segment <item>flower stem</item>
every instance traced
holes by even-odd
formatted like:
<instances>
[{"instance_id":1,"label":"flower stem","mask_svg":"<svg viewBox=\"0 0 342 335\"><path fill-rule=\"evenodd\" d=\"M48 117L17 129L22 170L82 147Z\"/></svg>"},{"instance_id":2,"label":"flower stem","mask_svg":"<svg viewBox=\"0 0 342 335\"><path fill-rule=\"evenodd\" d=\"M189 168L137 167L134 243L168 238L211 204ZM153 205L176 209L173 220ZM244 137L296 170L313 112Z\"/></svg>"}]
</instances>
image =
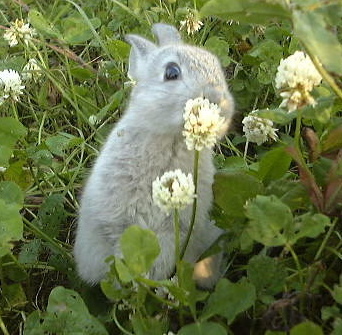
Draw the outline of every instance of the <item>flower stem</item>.
<instances>
[{"instance_id":1,"label":"flower stem","mask_svg":"<svg viewBox=\"0 0 342 335\"><path fill-rule=\"evenodd\" d=\"M302 114L302 110L298 110L297 113L296 123L295 134L294 141L295 139L295 145L297 149L301 152L300 147L300 138L301 132Z\"/></svg>"},{"instance_id":2,"label":"flower stem","mask_svg":"<svg viewBox=\"0 0 342 335\"><path fill-rule=\"evenodd\" d=\"M177 273L179 269L180 257L180 222L179 213L177 209L175 209L174 212L174 222L175 240L175 255L176 273Z\"/></svg>"},{"instance_id":3,"label":"flower stem","mask_svg":"<svg viewBox=\"0 0 342 335\"><path fill-rule=\"evenodd\" d=\"M197 209L198 187L198 177L199 157L200 155L198 150L195 150L194 155L194 166L193 170L195 191L195 196L192 208L192 213L189 230L186 237L182 250L180 254L180 258L181 260L184 256L194 227L195 222Z\"/></svg>"},{"instance_id":4,"label":"flower stem","mask_svg":"<svg viewBox=\"0 0 342 335\"><path fill-rule=\"evenodd\" d=\"M9 335L9 333L4 323L2 318L1 317L0 315L0 328L3 332L4 335Z\"/></svg>"},{"instance_id":5,"label":"flower stem","mask_svg":"<svg viewBox=\"0 0 342 335\"><path fill-rule=\"evenodd\" d=\"M338 220L336 217L330 226L330 227L327 233L326 233L322 243L319 248L314 258L314 261L318 261L319 257L320 259L321 254L323 251L333 231Z\"/></svg>"},{"instance_id":6,"label":"flower stem","mask_svg":"<svg viewBox=\"0 0 342 335\"><path fill-rule=\"evenodd\" d=\"M19 119L16 106L14 102L12 100L11 104L13 116L15 119L19 121Z\"/></svg>"},{"instance_id":7,"label":"flower stem","mask_svg":"<svg viewBox=\"0 0 342 335\"><path fill-rule=\"evenodd\" d=\"M302 269L297 255L290 244L286 244L286 249L289 250L297 268L299 280L302 286L304 285L304 281L302 271Z\"/></svg>"},{"instance_id":8,"label":"flower stem","mask_svg":"<svg viewBox=\"0 0 342 335\"><path fill-rule=\"evenodd\" d=\"M248 165L247 162L247 155L249 143L248 139L245 144L244 155L243 157L246 164L247 165Z\"/></svg>"}]
</instances>

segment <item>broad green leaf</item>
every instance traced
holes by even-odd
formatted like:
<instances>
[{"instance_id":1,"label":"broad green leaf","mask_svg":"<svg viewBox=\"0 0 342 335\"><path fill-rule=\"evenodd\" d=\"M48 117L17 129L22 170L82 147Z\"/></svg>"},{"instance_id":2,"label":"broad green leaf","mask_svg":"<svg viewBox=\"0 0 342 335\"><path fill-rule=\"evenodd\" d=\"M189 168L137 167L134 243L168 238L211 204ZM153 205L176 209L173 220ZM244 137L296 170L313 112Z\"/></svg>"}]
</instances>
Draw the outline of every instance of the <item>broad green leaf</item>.
<instances>
[{"instance_id":1,"label":"broad green leaf","mask_svg":"<svg viewBox=\"0 0 342 335\"><path fill-rule=\"evenodd\" d=\"M297 232L290 237L289 243L293 244L299 239L305 237L315 238L320 234L324 232L325 228L330 224L330 218L322 214L317 214L305 213L295 219L295 223L293 231Z\"/></svg>"},{"instance_id":2,"label":"broad green leaf","mask_svg":"<svg viewBox=\"0 0 342 335\"><path fill-rule=\"evenodd\" d=\"M9 161L13 152L13 150L7 146L1 145L0 146L0 167L8 167Z\"/></svg>"},{"instance_id":3,"label":"broad green leaf","mask_svg":"<svg viewBox=\"0 0 342 335\"><path fill-rule=\"evenodd\" d=\"M232 217L238 217L240 218L245 217L244 208L246 201L264 192L263 186L259 179L245 173L239 172L230 172L220 171L215 176L215 181L213 187L215 202L217 204L224 210L226 214Z\"/></svg>"},{"instance_id":4,"label":"broad green leaf","mask_svg":"<svg viewBox=\"0 0 342 335\"><path fill-rule=\"evenodd\" d=\"M258 116L269 119L274 122L281 125L285 125L290 123L295 117L296 119L296 112L288 113L286 110L277 108L275 109L268 109L258 110L256 113Z\"/></svg>"},{"instance_id":5,"label":"broad green leaf","mask_svg":"<svg viewBox=\"0 0 342 335\"><path fill-rule=\"evenodd\" d=\"M37 310L36 310L29 315L28 315L26 320L24 330L24 334L33 335L44 335L46 334L42 328L41 327L41 319L42 315L41 311Z\"/></svg>"},{"instance_id":6,"label":"broad green leaf","mask_svg":"<svg viewBox=\"0 0 342 335\"><path fill-rule=\"evenodd\" d=\"M23 206L24 199L24 195L23 192L17 184L13 182L9 181L2 181L4 182L0 182L0 199L1 199L6 203L11 204L16 204L19 206Z\"/></svg>"},{"instance_id":7,"label":"broad green leaf","mask_svg":"<svg viewBox=\"0 0 342 335\"><path fill-rule=\"evenodd\" d=\"M308 50L311 55L315 55L326 69L339 75L342 76L342 62L337 60L342 60L342 46L337 37L328 27L324 19L323 15L318 12L308 11L304 11L294 10L293 15L294 32Z\"/></svg>"},{"instance_id":8,"label":"broad green leaf","mask_svg":"<svg viewBox=\"0 0 342 335\"><path fill-rule=\"evenodd\" d=\"M38 262L38 260L42 244L40 239L34 239L24 244L21 248L18 258L19 263L26 264L34 264Z\"/></svg>"},{"instance_id":9,"label":"broad green leaf","mask_svg":"<svg viewBox=\"0 0 342 335\"><path fill-rule=\"evenodd\" d=\"M70 44L78 44L83 43L93 38L93 34L92 30L88 25L88 23L92 25L93 29L97 29L101 24L100 19L96 18L89 19L89 21L85 21L82 16L78 15L75 15L68 17L63 20L63 36L65 41Z\"/></svg>"},{"instance_id":10,"label":"broad green leaf","mask_svg":"<svg viewBox=\"0 0 342 335\"><path fill-rule=\"evenodd\" d=\"M200 14L204 17L214 15L227 20L233 19L234 20L245 23L249 23L266 24L270 19L279 18L283 19L285 18L289 18L289 13L279 4L272 2L265 3L264 1L246 0L210 0L204 5L200 11Z\"/></svg>"},{"instance_id":11,"label":"broad green leaf","mask_svg":"<svg viewBox=\"0 0 342 335\"><path fill-rule=\"evenodd\" d=\"M279 246L284 245L288 242L289 234L291 231L293 224L293 217L290 208L273 195L267 196L258 195L256 198L247 203L246 208L246 214L249 219L249 224L247 228L247 231L254 240L263 244L266 246Z\"/></svg>"},{"instance_id":12,"label":"broad green leaf","mask_svg":"<svg viewBox=\"0 0 342 335\"><path fill-rule=\"evenodd\" d=\"M135 335L149 335L166 334L166 322L162 319L164 318L147 317L143 317L141 313L136 313L132 315L131 320L134 332Z\"/></svg>"},{"instance_id":13,"label":"broad green leaf","mask_svg":"<svg viewBox=\"0 0 342 335\"><path fill-rule=\"evenodd\" d=\"M64 199L63 195L59 194L52 194L46 198L41 206L40 206L36 220L34 221L35 225L39 227L44 233L53 238L57 237L60 232L60 226L64 221L66 217L66 212L64 208Z\"/></svg>"},{"instance_id":14,"label":"broad green leaf","mask_svg":"<svg viewBox=\"0 0 342 335\"><path fill-rule=\"evenodd\" d=\"M134 225L127 228L122 235L120 241L121 249L125 263L131 271L133 275L141 275L149 271L153 263L159 254L160 253L160 249L157 237L156 237L155 233L150 230L140 228L139 226Z\"/></svg>"},{"instance_id":15,"label":"broad green leaf","mask_svg":"<svg viewBox=\"0 0 342 335\"><path fill-rule=\"evenodd\" d=\"M228 323L231 324L239 313L243 312L250 308L255 302L256 298L256 291L254 285L245 281L241 281L237 283L233 283L226 279L221 279L216 286L215 291L211 295L208 300L207 304L203 311L202 319L207 319L215 315L220 315L228 319Z\"/></svg>"},{"instance_id":16,"label":"broad green leaf","mask_svg":"<svg viewBox=\"0 0 342 335\"><path fill-rule=\"evenodd\" d=\"M218 57L222 65L222 66L226 67L230 64L231 60L229 56L228 57L229 49L229 45L226 41L222 39L217 36L212 36L214 37L211 37L205 42L204 47L210 51Z\"/></svg>"},{"instance_id":17,"label":"broad green leaf","mask_svg":"<svg viewBox=\"0 0 342 335\"><path fill-rule=\"evenodd\" d=\"M32 9L31 9L28 14L28 18L31 25L40 33L44 36L50 38L60 38L62 37L60 33L56 27L48 20L46 19L42 13L36 10Z\"/></svg>"},{"instance_id":18,"label":"broad green leaf","mask_svg":"<svg viewBox=\"0 0 342 335\"><path fill-rule=\"evenodd\" d=\"M330 335L341 335L342 333L342 318L340 317L339 317L335 319L333 323L334 330L333 331Z\"/></svg>"},{"instance_id":19,"label":"broad green leaf","mask_svg":"<svg viewBox=\"0 0 342 335\"><path fill-rule=\"evenodd\" d=\"M26 167L26 161L24 160L17 160L10 164L6 171L4 172L6 181L7 180L9 180L16 183L21 189L25 189L29 187L33 181L33 177L29 170Z\"/></svg>"},{"instance_id":20,"label":"broad green leaf","mask_svg":"<svg viewBox=\"0 0 342 335\"><path fill-rule=\"evenodd\" d=\"M310 321L306 321L306 322L301 323L292 328L290 332L290 335L309 335L307 334L314 335L324 335L323 331L322 331L321 327Z\"/></svg>"},{"instance_id":21,"label":"broad green leaf","mask_svg":"<svg viewBox=\"0 0 342 335\"><path fill-rule=\"evenodd\" d=\"M224 161L222 163L221 167L224 172L240 172L244 170L248 170L245 160L244 161L243 157L233 156L229 156L231 157L224 157Z\"/></svg>"},{"instance_id":22,"label":"broad green leaf","mask_svg":"<svg viewBox=\"0 0 342 335\"><path fill-rule=\"evenodd\" d=\"M129 271L129 270L126 265L122 262L122 260L117 257L115 257L115 262L114 262L117 273L121 282L126 283L127 283L133 280L133 278Z\"/></svg>"},{"instance_id":23,"label":"broad green leaf","mask_svg":"<svg viewBox=\"0 0 342 335\"><path fill-rule=\"evenodd\" d=\"M282 291L283 287L285 284L287 273L286 269L277 259L269 257L265 255L256 255L251 258L248 263L247 268L247 276L251 283L255 286L257 294L260 297L264 295L274 295Z\"/></svg>"},{"instance_id":24,"label":"broad green leaf","mask_svg":"<svg viewBox=\"0 0 342 335\"><path fill-rule=\"evenodd\" d=\"M276 196L284 203L290 207L292 211L298 209L305 207L309 200L306 188L304 186L300 181L296 180L290 180L285 177L277 180L272 181L268 186L266 192L268 194L272 194Z\"/></svg>"},{"instance_id":25,"label":"broad green leaf","mask_svg":"<svg viewBox=\"0 0 342 335\"><path fill-rule=\"evenodd\" d=\"M10 252L12 247L11 242L20 240L22 238L23 230L23 225L22 218L19 212L22 206L15 203L9 203L5 202L1 197L0 199L0 258Z\"/></svg>"},{"instance_id":26,"label":"broad green leaf","mask_svg":"<svg viewBox=\"0 0 342 335\"><path fill-rule=\"evenodd\" d=\"M13 118L9 117L1 117L0 120L0 142L2 146L6 146L10 148L12 148L19 139L23 137L27 134L27 130L20 122Z\"/></svg>"},{"instance_id":27,"label":"broad green leaf","mask_svg":"<svg viewBox=\"0 0 342 335\"><path fill-rule=\"evenodd\" d=\"M227 333L226 329L221 325L217 323L204 321L205 322L198 322L193 324L187 325L183 327L179 330L178 335L226 335Z\"/></svg>"},{"instance_id":28,"label":"broad green leaf","mask_svg":"<svg viewBox=\"0 0 342 335\"><path fill-rule=\"evenodd\" d=\"M54 154L60 156L64 156L66 150L76 146L83 142L83 139L74 136L66 133L60 133L60 134L53 136L47 138L45 142L49 150Z\"/></svg>"},{"instance_id":29,"label":"broad green leaf","mask_svg":"<svg viewBox=\"0 0 342 335\"><path fill-rule=\"evenodd\" d=\"M284 175L288 170L292 160L291 156L286 152L284 147L278 147L271 150L266 153L261 159L259 163L259 167L258 174L259 178L265 182L265 183L269 183L270 181L277 180L284 176Z\"/></svg>"},{"instance_id":30,"label":"broad green leaf","mask_svg":"<svg viewBox=\"0 0 342 335\"><path fill-rule=\"evenodd\" d=\"M51 166L53 162L53 155L49 150L45 149L39 150L34 149L32 150L28 150L29 158L30 158L34 161L35 165L39 166L43 165L47 166Z\"/></svg>"},{"instance_id":31,"label":"broad green leaf","mask_svg":"<svg viewBox=\"0 0 342 335\"><path fill-rule=\"evenodd\" d=\"M120 61L128 60L129 52L130 52L130 48L129 44L123 41L115 39L116 40L108 40L107 43L107 47L109 51L112 58L116 60L122 60Z\"/></svg>"},{"instance_id":32,"label":"broad green leaf","mask_svg":"<svg viewBox=\"0 0 342 335\"><path fill-rule=\"evenodd\" d=\"M335 319L336 318L340 316L340 308L335 304L331 306L326 306L322 307L321 312L321 316L323 321L326 321L330 319L331 318Z\"/></svg>"},{"instance_id":33,"label":"broad green leaf","mask_svg":"<svg viewBox=\"0 0 342 335\"><path fill-rule=\"evenodd\" d=\"M2 286L1 295L3 299L4 297L4 301L0 301L5 304L6 308L19 308L24 306L27 304L27 300L25 292L21 284L19 283L15 283L13 284L8 285L4 285Z\"/></svg>"},{"instance_id":34,"label":"broad green leaf","mask_svg":"<svg viewBox=\"0 0 342 335\"><path fill-rule=\"evenodd\" d=\"M337 303L342 305L342 276L341 274L340 285L335 284L334 287L332 294L332 295L334 299Z\"/></svg>"},{"instance_id":35,"label":"broad green leaf","mask_svg":"<svg viewBox=\"0 0 342 335\"><path fill-rule=\"evenodd\" d=\"M41 314L39 323L36 322L36 315L30 316L26 324L25 334L29 335L42 334L48 334L46 333L65 335L69 334L80 335L84 334L85 335L108 335L108 333L103 325L93 316L89 312L84 302L78 293L72 290L66 289L64 287L58 286L51 291L48 302L47 311Z\"/></svg>"},{"instance_id":36,"label":"broad green leaf","mask_svg":"<svg viewBox=\"0 0 342 335\"><path fill-rule=\"evenodd\" d=\"M82 66L78 66L70 69L70 72L74 78L76 78L81 81L89 81L87 80L92 79L96 76L94 72L87 68L81 67Z\"/></svg>"}]
</instances>

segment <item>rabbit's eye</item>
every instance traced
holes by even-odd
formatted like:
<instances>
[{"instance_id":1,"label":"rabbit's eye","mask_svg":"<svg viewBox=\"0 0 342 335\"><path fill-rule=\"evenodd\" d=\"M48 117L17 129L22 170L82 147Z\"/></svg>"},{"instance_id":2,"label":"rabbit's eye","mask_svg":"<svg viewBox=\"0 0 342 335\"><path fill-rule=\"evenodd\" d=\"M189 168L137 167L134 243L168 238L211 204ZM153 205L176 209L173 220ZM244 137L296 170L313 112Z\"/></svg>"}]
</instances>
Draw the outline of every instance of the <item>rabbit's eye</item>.
<instances>
[{"instance_id":1,"label":"rabbit's eye","mask_svg":"<svg viewBox=\"0 0 342 335\"><path fill-rule=\"evenodd\" d=\"M176 80L180 77L181 73L181 70L177 63L170 62L172 63L168 63L166 67L164 76L164 80Z\"/></svg>"}]
</instances>

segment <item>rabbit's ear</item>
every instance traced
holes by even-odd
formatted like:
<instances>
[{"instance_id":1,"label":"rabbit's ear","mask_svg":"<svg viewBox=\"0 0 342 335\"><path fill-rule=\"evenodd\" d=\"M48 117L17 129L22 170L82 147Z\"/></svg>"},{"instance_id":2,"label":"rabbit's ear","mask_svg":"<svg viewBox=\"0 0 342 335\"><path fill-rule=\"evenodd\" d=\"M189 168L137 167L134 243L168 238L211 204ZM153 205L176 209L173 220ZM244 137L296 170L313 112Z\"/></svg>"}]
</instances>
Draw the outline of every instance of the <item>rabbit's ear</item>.
<instances>
[{"instance_id":1,"label":"rabbit's ear","mask_svg":"<svg viewBox=\"0 0 342 335\"><path fill-rule=\"evenodd\" d=\"M173 26L161 23L158 23L153 25L152 30L153 34L157 37L159 45L176 44L178 44L182 42L181 40L181 36L176 28Z\"/></svg>"},{"instance_id":2,"label":"rabbit's ear","mask_svg":"<svg viewBox=\"0 0 342 335\"><path fill-rule=\"evenodd\" d=\"M131 49L129 59L129 65L128 76L133 79L137 80L144 69L144 64L146 64L146 60L151 52L158 47L153 43L148 40L137 35L132 35L130 34L125 36L125 40L131 45Z\"/></svg>"}]
</instances>

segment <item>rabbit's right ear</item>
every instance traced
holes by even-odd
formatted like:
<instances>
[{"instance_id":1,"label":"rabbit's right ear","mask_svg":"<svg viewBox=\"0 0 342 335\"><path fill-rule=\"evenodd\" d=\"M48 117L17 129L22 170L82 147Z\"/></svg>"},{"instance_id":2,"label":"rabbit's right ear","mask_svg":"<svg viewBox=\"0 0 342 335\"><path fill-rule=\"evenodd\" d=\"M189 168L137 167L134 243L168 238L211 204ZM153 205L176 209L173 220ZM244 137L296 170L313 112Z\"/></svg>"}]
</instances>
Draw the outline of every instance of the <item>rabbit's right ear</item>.
<instances>
[{"instance_id":1,"label":"rabbit's right ear","mask_svg":"<svg viewBox=\"0 0 342 335\"><path fill-rule=\"evenodd\" d=\"M157 37L159 45L178 44L182 43L181 38L181 36L177 29L173 26L167 24L161 23L157 23L152 26L152 30L153 34Z\"/></svg>"},{"instance_id":2,"label":"rabbit's right ear","mask_svg":"<svg viewBox=\"0 0 342 335\"><path fill-rule=\"evenodd\" d=\"M129 35L131 34L125 36L125 40L131 45L131 49L129 59L129 63L128 76L134 80L138 80L141 76L146 68L145 67L146 61L149 54L157 48L155 44L148 40L137 35Z\"/></svg>"}]
</instances>

